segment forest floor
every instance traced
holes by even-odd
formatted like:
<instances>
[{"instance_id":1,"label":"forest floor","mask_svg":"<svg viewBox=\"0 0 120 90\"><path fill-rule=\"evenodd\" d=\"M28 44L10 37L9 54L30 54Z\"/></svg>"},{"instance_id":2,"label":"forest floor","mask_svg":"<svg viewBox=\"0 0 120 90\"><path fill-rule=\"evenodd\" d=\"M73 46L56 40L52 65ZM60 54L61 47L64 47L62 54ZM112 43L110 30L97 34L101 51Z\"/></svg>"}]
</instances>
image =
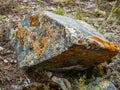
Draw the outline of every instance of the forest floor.
<instances>
[{"instance_id":1,"label":"forest floor","mask_svg":"<svg viewBox=\"0 0 120 90\"><path fill-rule=\"evenodd\" d=\"M7 3L5 4L4 0L0 0L0 46L4 48L2 51L0 47L0 90L19 90L21 87L37 81L36 79L29 78L27 74L23 70L19 69L18 62L16 58L16 54L13 50L9 43L9 39L5 36L7 32L7 30L9 30L11 25L22 20L23 20L24 17L30 13L37 10L46 10L53 11L58 7L63 9L64 11L65 16L71 17L74 18L78 18L83 20L95 27L97 30L104 22L104 29L99 32L103 33L110 41L117 43L120 47L120 19L116 17L112 17L111 19L106 22L106 18L103 13L108 12L111 14L112 7L114 7L114 2L109 2L101 4L98 3L93 0L74 0L74 2L64 4L62 3L52 2L52 0L45 0L41 2L42 1L36 0L18 0L15 2ZM92 76L85 79L85 83L90 83L96 80L98 77L104 79L111 81L118 89L119 90L120 90L120 52L116 57L115 56L111 62L102 64L104 69L102 74L95 75L93 74L95 77ZM88 70L86 70L83 72L72 73L68 74L70 75L53 73L53 75L67 79L71 82L74 79L70 76L72 76L79 81L79 78L84 76L84 74L87 78L87 74L90 72L93 72L95 71L93 70L90 71L90 69ZM95 8L98 8L105 11L105 12L98 10L98 12L96 11L95 13ZM78 11L78 17L76 17L75 13L77 13ZM43 74L41 74L42 78L44 78ZM99 70L98 72L96 71L95 73L99 73Z\"/></svg>"}]
</instances>

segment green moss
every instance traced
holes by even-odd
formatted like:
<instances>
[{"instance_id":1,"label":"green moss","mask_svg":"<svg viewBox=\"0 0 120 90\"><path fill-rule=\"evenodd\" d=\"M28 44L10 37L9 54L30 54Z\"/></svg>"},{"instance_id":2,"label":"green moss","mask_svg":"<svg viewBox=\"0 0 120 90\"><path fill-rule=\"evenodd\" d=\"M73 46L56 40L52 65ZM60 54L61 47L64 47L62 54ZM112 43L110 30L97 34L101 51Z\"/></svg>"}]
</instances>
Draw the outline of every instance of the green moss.
<instances>
[{"instance_id":1,"label":"green moss","mask_svg":"<svg viewBox=\"0 0 120 90\"><path fill-rule=\"evenodd\" d=\"M54 0L60 4L62 4L62 5L71 3L73 0Z\"/></svg>"},{"instance_id":2,"label":"green moss","mask_svg":"<svg viewBox=\"0 0 120 90\"><path fill-rule=\"evenodd\" d=\"M37 0L37 2L42 2L44 0Z\"/></svg>"},{"instance_id":3,"label":"green moss","mask_svg":"<svg viewBox=\"0 0 120 90\"><path fill-rule=\"evenodd\" d=\"M40 13L41 12L44 11L44 8L39 8Z\"/></svg>"},{"instance_id":4,"label":"green moss","mask_svg":"<svg viewBox=\"0 0 120 90\"><path fill-rule=\"evenodd\" d=\"M0 15L0 19L3 19L7 17L4 15Z\"/></svg>"},{"instance_id":5,"label":"green moss","mask_svg":"<svg viewBox=\"0 0 120 90\"><path fill-rule=\"evenodd\" d=\"M82 20L83 18L82 12L81 12L77 10L77 12L75 14L76 19Z\"/></svg>"},{"instance_id":6,"label":"green moss","mask_svg":"<svg viewBox=\"0 0 120 90\"><path fill-rule=\"evenodd\" d=\"M102 76L104 73L103 66L101 65L97 65L96 67L95 65L91 71L91 75L98 76Z\"/></svg>"},{"instance_id":7,"label":"green moss","mask_svg":"<svg viewBox=\"0 0 120 90\"><path fill-rule=\"evenodd\" d=\"M120 13L120 7L116 7L114 11L118 16Z\"/></svg>"},{"instance_id":8,"label":"green moss","mask_svg":"<svg viewBox=\"0 0 120 90\"><path fill-rule=\"evenodd\" d=\"M59 8L55 10L54 9L53 13L64 16L64 10L61 8Z\"/></svg>"},{"instance_id":9,"label":"green moss","mask_svg":"<svg viewBox=\"0 0 120 90\"><path fill-rule=\"evenodd\" d=\"M64 3L67 4L72 2L72 0L64 0Z\"/></svg>"},{"instance_id":10,"label":"green moss","mask_svg":"<svg viewBox=\"0 0 120 90\"><path fill-rule=\"evenodd\" d=\"M94 11L96 15L99 15L106 16L106 12L98 8L97 7Z\"/></svg>"},{"instance_id":11,"label":"green moss","mask_svg":"<svg viewBox=\"0 0 120 90\"><path fill-rule=\"evenodd\" d=\"M86 87L85 82L83 78L80 78L79 81L79 90L86 90Z\"/></svg>"}]
</instances>

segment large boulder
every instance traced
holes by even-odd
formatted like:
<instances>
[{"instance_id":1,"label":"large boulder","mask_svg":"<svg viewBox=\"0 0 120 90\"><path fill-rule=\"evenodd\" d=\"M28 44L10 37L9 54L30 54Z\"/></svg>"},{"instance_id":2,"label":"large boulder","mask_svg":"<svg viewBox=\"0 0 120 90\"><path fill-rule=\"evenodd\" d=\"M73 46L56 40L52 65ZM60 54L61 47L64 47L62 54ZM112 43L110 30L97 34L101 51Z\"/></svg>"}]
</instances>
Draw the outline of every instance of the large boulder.
<instances>
[{"instance_id":1,"label":"large boulder","mask_svg":"<svg viewBox=\"0 0 120 90\"><path fill-rule=\"evenodd\" d=\"M26 17L23 21L18 23L14 25L13 26L10 31L10 36L11 42L13 46L17 52L17 56L20 67L25 67L38 66L44 69L61 71L74 69L75 70L83 70L95 65L109 60L118 53L119 50L117 45L114 44L105 39L101 34L97 32L94 28L83 21L73 19L68 17L57 15L47 11L43 11L45 12L39 13L35 12L30 15L26 16Z\"/></svg>"}]
</instances>

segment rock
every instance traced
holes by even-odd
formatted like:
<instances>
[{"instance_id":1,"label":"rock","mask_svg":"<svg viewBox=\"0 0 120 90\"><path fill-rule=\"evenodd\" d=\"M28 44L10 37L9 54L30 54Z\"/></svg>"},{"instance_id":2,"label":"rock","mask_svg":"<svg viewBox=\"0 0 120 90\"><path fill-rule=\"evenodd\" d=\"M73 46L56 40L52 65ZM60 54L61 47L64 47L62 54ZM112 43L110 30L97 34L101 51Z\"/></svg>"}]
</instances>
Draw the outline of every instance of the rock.
<instances>
[{"instance_id":1,"label":"rock","mask_svg":"<svg viewBox=\"0 0 120 90\"><path fill-rule=\"evenodd\" d=\"M68 17L57 15L47 11L45 11L41 13L41 14L37 12L32 13L32 15L26 16L26 18L21 22L20 22L15 25L13 25L10 31L10 36L11 42L13 46L17 53L18 57L17 56L20 68L29 67L39 67L43 69L54 71L78 70L83 70L95 65L103 62L108 61L118 53L119 49L117 45L112 43L105 39L106 38L94 29L94 28L83 21L73 19Z\"/></svg>"},{"instance_id":2,"label":"rock","mask_svg":"<svg viewBox=\"0 0 120 90\"><path fill-rule=\"evenodd\" d=\"M106 81L102 81L99 85L100 90L117 90L115 86L112 82L105 80Z\"/></svg>"}]
</instances>

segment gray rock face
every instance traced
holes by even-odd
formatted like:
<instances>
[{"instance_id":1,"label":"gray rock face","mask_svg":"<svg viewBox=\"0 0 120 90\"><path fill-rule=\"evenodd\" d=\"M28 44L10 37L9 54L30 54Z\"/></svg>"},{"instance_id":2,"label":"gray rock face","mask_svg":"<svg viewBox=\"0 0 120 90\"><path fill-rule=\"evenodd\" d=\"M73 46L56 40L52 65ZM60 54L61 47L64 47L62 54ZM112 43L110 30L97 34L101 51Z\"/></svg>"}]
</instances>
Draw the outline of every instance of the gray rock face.
<instances>
[{"instance_id":1,"label":"gray rock face","mask_svg":"<svg viewBox=\"0 0 120 90\"><path fill-rule=\"evenodd\" d=\"M11 42L18 54L18 58L20 67L27 67L35 65L41 67L45 69L54 70L71 70L69 69L83 70L96 64L98 64L109 60L118 53L119 50L117 45L114 44L105 39L102 35L97 32L93 27L82 21L73 19L68 17L57 15L47 11L45 11L41 13L32 13L34 14L28 16L21 22L15 25L11 28L10 35Z\"/></svg>"}]
</instances>

